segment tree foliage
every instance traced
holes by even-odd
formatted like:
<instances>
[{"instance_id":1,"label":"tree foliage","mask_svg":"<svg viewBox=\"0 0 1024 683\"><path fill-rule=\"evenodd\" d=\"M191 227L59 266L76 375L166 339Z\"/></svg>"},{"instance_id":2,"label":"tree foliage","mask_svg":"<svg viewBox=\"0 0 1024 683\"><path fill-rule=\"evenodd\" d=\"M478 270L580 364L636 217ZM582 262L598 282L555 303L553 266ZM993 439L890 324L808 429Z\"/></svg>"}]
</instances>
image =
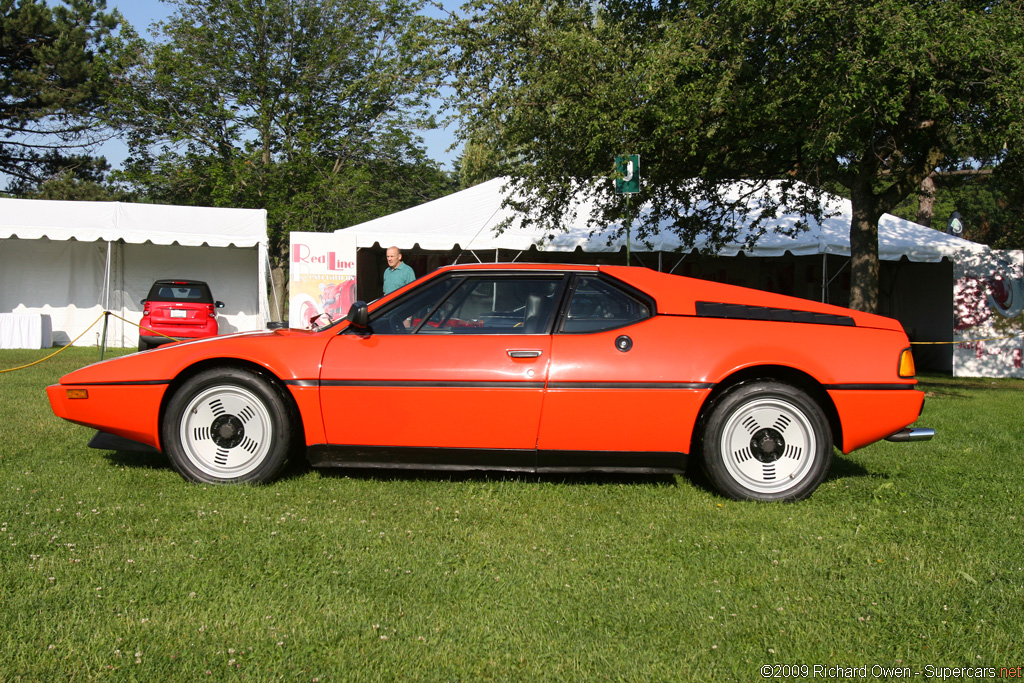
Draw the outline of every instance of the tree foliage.
<instances>
[{"instance_id":1,"label":"tree foliage","mask_svg":"<svg viewBox=\"0 0 1024 683\"><path fill-rule=\"evenodd\" d=\"M877 226L879 217L915 192L928 173L973 159L998 164L1024 141L1024 5L1015 1L847 0L609 0L601 4L586 0L473 0L453 29L456 97L465 137L492 149L489 166L511 176L534 220L558 227L579 191L596 201L598 223L624 219L626 207L610 182L615 154L640 153L644 187L632 210L641 232L672 228L690 245L700 231L718 243L735 236L735 196L724 196L721 189L743 179L756 185L775 182L775 200L761 207L759 224L783 208L814 216L818 197L804 188L823 188L835 183L847 189L853 204L851 305L868 311L877 308Z\"/></svg>"},{"instance_id":2,"label":"tree foliage","mask_svg":"<svg viewBox=\"0 0 1024 683\"><path fill-rule=\"evenodd\" d=\"M448 177L426 158L416 130L433 126L427 102L435 90L438 61L433 51L433 22L418 13L418 0L172 0L176 12L157 28L162 40L150 46L140 41L133 44L142 64L117 95L118 124L129 130L130 155L123 177L156 201L267 209L273 266L279 271L284 262L288 232L334 230L435 197L447 190Z\"/></svg>"},{"instance_id":3,"label":"tree foliage","mask_svg":"<svg viewBox=\"0 0 1024 683\"><path fill-rule=\"evenodd\" d=\"M0 172L8 177L11 194L26 194L48 179L58 175L76 172L83 180L92 181L107 168L104 160L94 158L88 153L107 133L102 121L107 96L123 65L111 50L112 37L121 19L117 11L106 13L104 0L69 0L51 7L43 0L0 0Z\"/></svg>"}]
</instances>

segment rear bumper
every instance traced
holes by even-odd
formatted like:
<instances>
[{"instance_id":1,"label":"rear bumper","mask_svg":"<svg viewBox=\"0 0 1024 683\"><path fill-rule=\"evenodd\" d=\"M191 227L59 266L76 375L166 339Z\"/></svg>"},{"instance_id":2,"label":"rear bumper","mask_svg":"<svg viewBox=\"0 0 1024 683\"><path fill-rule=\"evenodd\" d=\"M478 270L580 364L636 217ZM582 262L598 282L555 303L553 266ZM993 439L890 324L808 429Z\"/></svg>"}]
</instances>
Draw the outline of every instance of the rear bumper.
<instances>
[{"instance_id":1,"label":"rear bumper","mask_svg":"<svg viewBox=\"0 0 1024 683\"><path fill-rule=\"evenodd\" d=\"M842 425L842 452L846 453L898 434L907 429L920 417L925 397L923 392L914 389L913 384L874 387L834 388L828 391L833 401Z\"/></svg>"},{"instance_id":2,"label":"rear bumper","mask_svg":"<svg viewBox=\"0 0 1024 683\"><path fill-rule=\"evenodd\" d=\"M140 335L140 341L141 341L152 347L175 342L184 341L188 341L216 335L203 334L199 334L194 336L187 336L175 335L170 337L166 336L162 336Z\"/></svg>"},{"instance_id":3,"label":"rear bumper","mask_svg":"<svg viewBox=\"0 0 1024 683\"><path fill-rule=\"evenodd\" d=\"M885 438L888 441L901 443L910 442L927 441L932 439L935 433L934 429L915 427L916 428L907 427Z\"/></svg>"}]
</instances>

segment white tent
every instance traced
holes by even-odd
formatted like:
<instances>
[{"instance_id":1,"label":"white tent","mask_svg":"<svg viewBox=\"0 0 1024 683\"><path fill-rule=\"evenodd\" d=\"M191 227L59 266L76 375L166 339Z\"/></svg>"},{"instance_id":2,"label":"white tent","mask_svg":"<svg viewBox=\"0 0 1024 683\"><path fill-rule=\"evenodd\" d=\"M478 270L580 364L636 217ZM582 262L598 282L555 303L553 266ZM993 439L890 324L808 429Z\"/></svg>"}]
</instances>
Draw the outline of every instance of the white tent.
<instances>
[{"instance_id":1,"label":"white tent","mask_svg":"<svg viewBox=\"0 0 1024 683\"><path fill-rule=\"evenodd\" d=\"M208 282L215 298L227 304L219 313L220 333L261 329L269 318L266 283L267 245L266 212L262 210L208 208L107 202L75 202L0 198L0 313L49 315L55 343L65 344L75 339L106 310L137 324L141 318L141 304L154 280L164 278L198 279ZM106 344L116 347L137 345L139 328L110 317ZM103 328L99 324L78 340L77 345L95 345Z\"/></svg>"},{"instance_id":2,"label":"white tent","mask_svg":"<svg viewBox=\"0 0 1024 683\"><path fill-rule=\"evenodd\" d=\"M481 251L500 249L525 251L536 245L546 251L571 251L578 248L590 252L620 251L625 245L625 237L608 238L612 231L592 233L586 224L591 208L582 201L575 206L576 219L565 226L568 231L551 233L535 228L522 228L513 210L502 207L507 179L497 178L473 187L418 206L345 229L346 233L357 235L357 247L394 246L405 249ZM809 229L794 237L771 233L761 236L753 250L744 250L741 242L726 245L718 254L733 257L743 250L749 256L774 257L789 253L796 256L819 254L850 255L849 234L851 202L838 197L830 197L826 206L829 217L819 223L811 219ZM879 221L879 255L882 260L898 260L904 256L916 262L936 262L962 252L983 250L987 247L887 214ZM642 244L635 240L631 246L634 251L672 252L680 245L679 237L666 228ZM784 214L775 222L780 228L792 227L800 217ZM494 228L510 216L514 223L500 234L495 234ZM756 210L756 196L751 202L751 218ZM737 219L742 225L748 217L740 215Z\"/></svg>"}]
</instances>

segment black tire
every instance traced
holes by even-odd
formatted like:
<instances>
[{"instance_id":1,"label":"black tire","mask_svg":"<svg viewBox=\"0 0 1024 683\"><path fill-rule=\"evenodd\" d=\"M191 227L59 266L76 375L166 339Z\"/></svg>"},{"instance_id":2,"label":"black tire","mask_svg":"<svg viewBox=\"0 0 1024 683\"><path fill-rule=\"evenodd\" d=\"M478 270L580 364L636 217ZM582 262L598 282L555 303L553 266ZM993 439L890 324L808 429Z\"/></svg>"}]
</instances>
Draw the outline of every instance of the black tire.
<instances>
[{"instance_id":1,"label":"black tire","mask_svg":"<svg viewBox=\"0 0 1024 683\"><path fill-rule=\"evenodd\" d=\"M293 444L293 414L280 388L253 372L236 368L215 368L200 373L186 381L170 399L161 426L161 438L164 449L176 470L187 480L202 483L265 483L274 479L286 462Z\"/></svg>"},{"instance_id":2,"label":"black tire","mask_svg":"<svg viewBox=\"0 0 1024 683\"><path fill-rule=\"evenodd\" d=\"M138 351L143 351L147 350L151 348L149 344L144 341L140 339L138 345Z\"/></svg>"},{"instance_id":3,"label":"black tire","mask_svg":"<svg viewBox=\"0 0 1024 683\"><path fill-rule=\"evenodd\" d=\"M715 401L702 432L702 464L707 475L720 493L734 500L789 501L805 499L814 492L827 475L832 459L833 441L829 423L820 405L801 389L778 381L760 380L736 385Z\"/></svg>"}]
</instances>

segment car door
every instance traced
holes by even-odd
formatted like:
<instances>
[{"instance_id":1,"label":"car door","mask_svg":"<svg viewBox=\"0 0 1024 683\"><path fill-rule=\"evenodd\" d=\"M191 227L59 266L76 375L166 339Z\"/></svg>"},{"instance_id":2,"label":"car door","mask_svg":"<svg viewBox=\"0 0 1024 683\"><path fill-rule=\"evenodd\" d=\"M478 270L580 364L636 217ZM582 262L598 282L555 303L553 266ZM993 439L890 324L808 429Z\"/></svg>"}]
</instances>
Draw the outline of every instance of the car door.
<instances>
[{"instance_id":1,"label":"car door","mask_svg":"<svg viewBox=\"0 0 1024 683\"><path fill-rule=\"evenodd\" d=\"M456 274L418 287L371 316L368 334L343 333L332 340L327 347L322 366L321 395L326 434L330 444L383 446L396 448L492 450L490 465L533 466L544 388L550 357L550 323L563 280L562 275ZM437 461L467 455L450 451L417 456Z\"/></svg>"},{"instance_id":2,"label":"car door","mask_svg":"<svg viewBox=\"0 0 1024 683\"><path fill-rule=\"evenodd\" d=\"M538 441L538 465L549 468L598 466L604 461L594 453L630 453L627 459L615 458L618 465L654 468L679 465L678 453L688 450L694 415L711 387L681 375L689 364L677 361L686 355L686 340L676 335L679 318L655 315L655 302L642 293L598 275L579 275L572 284L566 310L558 321L553 338L547 388Z\"/></svg>"}]
</instances>

